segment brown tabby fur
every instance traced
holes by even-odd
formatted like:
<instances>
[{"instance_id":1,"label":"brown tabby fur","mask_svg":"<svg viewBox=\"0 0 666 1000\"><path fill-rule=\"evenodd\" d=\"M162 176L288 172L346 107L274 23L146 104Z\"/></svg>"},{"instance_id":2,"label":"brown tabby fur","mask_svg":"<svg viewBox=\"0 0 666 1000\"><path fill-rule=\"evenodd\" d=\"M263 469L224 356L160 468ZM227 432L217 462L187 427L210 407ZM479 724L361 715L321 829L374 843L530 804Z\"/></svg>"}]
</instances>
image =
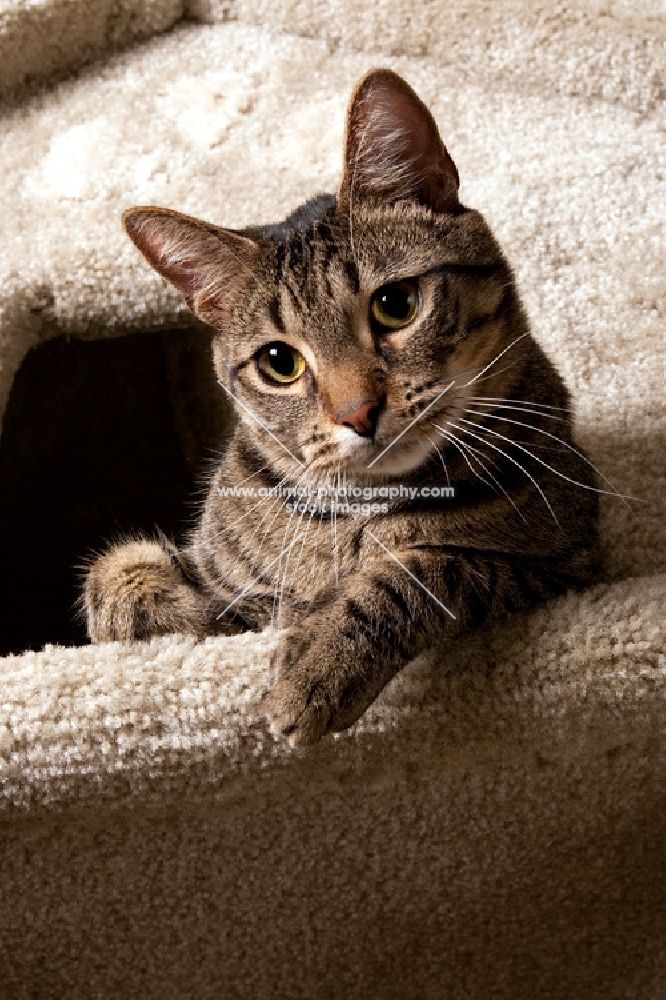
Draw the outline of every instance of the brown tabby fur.
<instances>
[{"instance_id":1,"label":"brown tabby fur","mask_svg":"<svg viewBox=\"0 0 666 1000\"><path fill-rule=\"evenodd\" d=\"M125 215L126 231L154 267L181 291L192 310L215 329L214 365L223 387L239 402L237 428L213 480L197 527L183 552L163 538L118 544L95 562L86 578L85 599L91 640L131 640L175 631L204 635L275 626L285 629L272 665L273 684L263 703L273 731L302 746L354 723L397 670L435 642L593 580L598 572L597 491L591 465L573 442L569 396L557 372L530 335L509 266L482 217L458 203L458 175L428 110L400 76L378 69L360 80L349 104L343 177L338 194L308 201L282 224L233 232L161 208L137 208ZM384 514L295 512L285 497L223 497L219 491L231 486L334 485L343 480L362 485L454 485L455 499L382 499ZM422 309L406 328L394 332L378 331L370 316L371 296L380 286L408 278L418 280ZM259 348L277 340L298 348L308 364L303 376L289 385L268 384L255 365ZM375 409L376 433L365 437L343 420L371 403ZM367 465L409 427L381 460Z\"/></svg>"}]
</instances>

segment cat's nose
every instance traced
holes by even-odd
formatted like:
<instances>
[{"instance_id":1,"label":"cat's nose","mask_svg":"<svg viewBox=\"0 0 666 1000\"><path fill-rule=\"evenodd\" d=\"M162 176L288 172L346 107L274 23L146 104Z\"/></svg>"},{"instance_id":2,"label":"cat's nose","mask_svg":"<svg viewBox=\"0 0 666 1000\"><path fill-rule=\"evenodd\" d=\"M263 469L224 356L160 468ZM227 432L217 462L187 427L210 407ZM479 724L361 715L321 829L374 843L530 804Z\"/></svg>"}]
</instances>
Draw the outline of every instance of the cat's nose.
<instances>
[{"instance_id":1,"label":"cat's nose","mask_svg":"<svg viewBox=\"0 0 666 1000\"><path fill-rule=\"evenodd\" d=\"M365 402L354 410L338 414L336 417L336 423L350 427L359 435L363 437L374 437L376 430L381 404L376 398Z\"/></svg>"}]
</instances>

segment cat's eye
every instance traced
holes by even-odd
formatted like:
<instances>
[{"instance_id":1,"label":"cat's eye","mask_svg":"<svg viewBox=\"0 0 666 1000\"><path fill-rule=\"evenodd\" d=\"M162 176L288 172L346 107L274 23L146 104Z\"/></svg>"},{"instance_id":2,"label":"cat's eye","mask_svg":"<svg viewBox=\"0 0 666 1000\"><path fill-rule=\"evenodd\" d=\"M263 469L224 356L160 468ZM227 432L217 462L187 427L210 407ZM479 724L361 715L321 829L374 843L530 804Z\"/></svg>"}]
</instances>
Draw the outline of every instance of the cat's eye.
<instances>
[{"instance_id":1,"label":"cat's eye","mask_svg":"<svg viewBox=\"0 0 666 1000\"><path fill-rule=\"evenodd\" d=\"M408 325L415 318L420 306L420 297L418 285L414 280L403 280L381 286L372 296L371 305L371 315L376 324L387 330L398 330Z\"/></svg>"},{"instance_id":2,"label":"cat's eye","mask_svg":"<svg viewBox=\"0 0 666 1000\"><path fill-rule=\"evenodd\" d=\"M270 381L280 384L290 384L297 380L303 373L306 367L305 359L299 351L286 343L275 341L262 348L257 357L257 365L261 373Z\"/></svg>"}]
</instances>

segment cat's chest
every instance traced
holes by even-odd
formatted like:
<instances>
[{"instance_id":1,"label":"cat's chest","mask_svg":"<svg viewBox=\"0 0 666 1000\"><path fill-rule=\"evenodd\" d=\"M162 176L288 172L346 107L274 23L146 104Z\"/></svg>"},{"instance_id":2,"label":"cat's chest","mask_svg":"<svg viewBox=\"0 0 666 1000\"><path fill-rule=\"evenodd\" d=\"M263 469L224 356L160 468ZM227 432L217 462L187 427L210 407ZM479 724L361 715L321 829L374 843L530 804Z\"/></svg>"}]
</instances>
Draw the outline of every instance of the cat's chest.
<instances>
[{"instance_id":1,"label":"cat's chest","mask_svg":"<svg viewBox=\"0 0 666 1000\"><path fill-rule=\"evenodd\" d=\"M283 597L291 593L298 600L313 601L319 593L339 584L341 579L367 568L374 560L388 558L385 549L398 553L417 547L468 543L474 533L457 503L449 499L423 504L411 498L388 502L381 496L357 496L351 491L343 495L288 483L276 483L251 474L235 464L219 470L209 495L199 537L215 567L215 576L236 590L251 586L254 593L270 593L278 588Z\"/></svg>"},{"instance_id":2,"label":"cat's chest","mask_svg":"<svg viewBox=\"0 0 666 1000\"><path fill-rule=\"evenodd\" d=\"M254 592L273 592L277 589L282 598L291 593L297 600L313 600L318 593L336 584L340 579L358 571L362 562L361 545L364 523L354 518L333 512L330 505L316 498L303 498L284 496L227 497L218 495L209 507L206 529L206 543L214 552L218 568L234 587L251 585Z\"/></svg>"}]
</instances>

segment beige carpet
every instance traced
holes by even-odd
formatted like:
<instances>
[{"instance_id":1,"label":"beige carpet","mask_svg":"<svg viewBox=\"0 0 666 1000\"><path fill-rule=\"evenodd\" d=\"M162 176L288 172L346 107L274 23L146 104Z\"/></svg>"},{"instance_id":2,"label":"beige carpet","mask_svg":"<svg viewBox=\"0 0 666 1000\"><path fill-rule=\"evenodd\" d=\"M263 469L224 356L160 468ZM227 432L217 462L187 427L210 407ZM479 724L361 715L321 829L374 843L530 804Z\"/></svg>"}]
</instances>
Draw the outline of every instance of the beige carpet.
<instances>
[{"instance_id":1,"label":"beige carpet","mask_svg":"<svg viewBox=\"0 0 666 1000\"><path fill-rule=\"evenodd\" d=\"M460 172L462 200L486 213L514 266L536 336L563 372L574 395L579 438L605 475L636 502L602 499L606 582L480 634L404 671L353 730L302 754L274 742L258 712L272 638L264 634L194 643L178 636L129 647L48 648L0 660L0 764L3 861L0 879L0 997L295 997L662 998L666 993L666 445L665 10L662 3L573 3L309 0L287 2L0 0L0 85L3 89L0 208L0 393L4 404L25 354L53 337L99 338L184 324L182 306L123 237L118 221L123 208L150 201L232 226L278 219L308 194L334 189L340 168L343 115L351 85L370 65L387 64L403 74L431 106Z\"/></svg>"}]
</instances>

